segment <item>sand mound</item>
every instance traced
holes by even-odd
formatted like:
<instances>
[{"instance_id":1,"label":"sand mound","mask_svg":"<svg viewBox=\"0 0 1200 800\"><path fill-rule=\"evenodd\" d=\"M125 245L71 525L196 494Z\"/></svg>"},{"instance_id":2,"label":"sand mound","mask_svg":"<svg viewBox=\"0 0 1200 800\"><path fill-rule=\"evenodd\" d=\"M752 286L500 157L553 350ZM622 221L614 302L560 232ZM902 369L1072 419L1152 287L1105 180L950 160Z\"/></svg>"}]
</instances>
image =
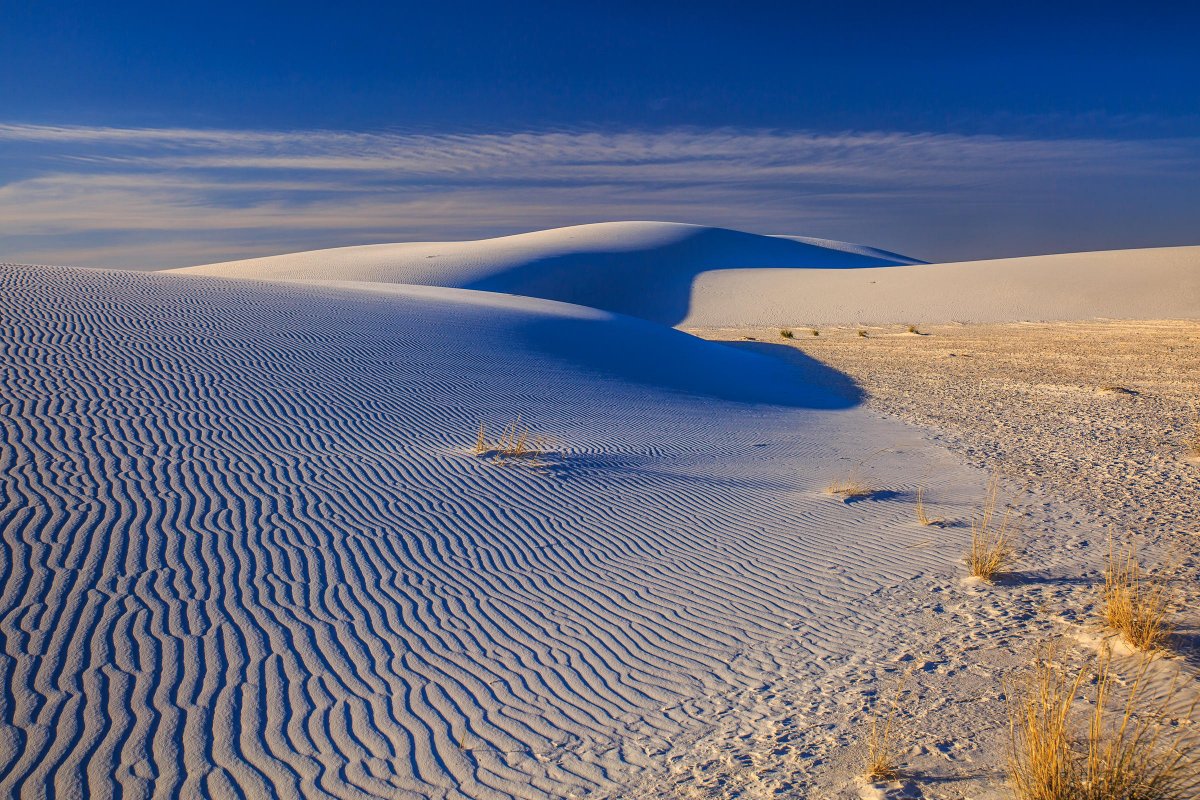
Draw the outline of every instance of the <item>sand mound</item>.
<instances>
[{"instance_id":1,"label":"sand mound","mask_svg":"<svg viewBox=\"0 0 1200 800\"><path fill-rule=\"evenodd\" d=\"M944 322L1064 321L1104 318L1131 319L1188 319L1200 317L1200 247L1176 247L1051 255L970 262L910 265L884 269L763 269L712 271L697 276L685 327L730 327L764 325L929 323Z\"/></svg>"},{"instance_id":2,"label":"sand mound","mask_svg":"<svg viewBox=\"0 0 1200 800\"><path fill-rule=\"evenodd\" d=\"M614 786L662 762L656 755L779 675L778 642L812 664L871 665L918 641L912 629L862 604L916 574L956 571L957 547L929 549L906 501L841 504L820 489L887 442L903 455L872 457L869 479L894 488L922 473L947 504L979 489L917 437L860 409L826 410L846 402L795 377L783 363L697 340L659 326L562 304L454 290L386 286L374 292L119 272L7 266L0 268L3 374L0 465L0 685L0 794L38 796L559 798ZM538 464L501 462L471 453L479 421L496 428L518 416L561 443ZM828 731L805 748L842 746Z\"/></svg>"},{"instance_id":3,"label":"sand mound","mask_svg":"<svg viewBox=\"0 0 1200 800\"><path fill-rule=\"evenodd\" d=\"M576 226L479 241L395 244L339 248L191 267L170 271L185 274L277 280L329 280L416 284L475 289L564 301L622 313L673 325L685 317L694 278L707 270L751 267L786 268L841 268L914 263L911 259L871 248L819 239L765 236L718 228L661 222L619 222Z\"/></svg>"},{"instance_id":4,"label":"sand mound","mask_svg":"<svg viewBox=\"0 0 1200 800\"><path fill-rule=\"evenodd\" d=\"M315 251L184 268L171 273L273 280L378 282L468 288L570 302L684 327L965 322L1191 318L1200 315L1200 246L1067 254L929 265L873 248L804 237L764 236L723 229L673 223L629 222L584 225L480 241L376 245Z\"/></svg>"}]
</instances>

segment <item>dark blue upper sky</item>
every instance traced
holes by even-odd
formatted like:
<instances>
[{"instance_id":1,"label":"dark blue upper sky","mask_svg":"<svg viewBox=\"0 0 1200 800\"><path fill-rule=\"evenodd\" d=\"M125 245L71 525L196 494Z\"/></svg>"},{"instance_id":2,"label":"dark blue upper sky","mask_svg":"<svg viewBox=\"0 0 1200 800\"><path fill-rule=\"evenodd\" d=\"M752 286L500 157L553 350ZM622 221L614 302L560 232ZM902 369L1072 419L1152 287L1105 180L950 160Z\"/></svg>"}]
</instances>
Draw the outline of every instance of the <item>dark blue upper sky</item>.
<instances>
[{"instance_id":1,"label":"dark blue upper sky","mask_svg":"<svg viewBox=\"0 0 1200 800\"><path fill-rule=\"evenodd\" d=\"M677 2L242 3L44 2L0 0L0 125L25 126L0 141L0 209L44 207L64 220L59 230L48 217L0 225L0 255L87 254L90 240L121 261L121 243L167 242L168 223L98 222L88 202L112 209L114 186L136 175L154 192L187 176L190 195L159 195L197 210L262 206L263 199L311 211L320 186L312 164L265 164L271 144L255 143L256 163L213 173L216 145L207 144L204 181L227 181L230 192L197 195L198 164L163 160L180 145L160 136L111 161L108 145L77 136L69 146L36 128L288 132L462 136L566 132L660 136L674 132L732 131L835 136L845 133L955 136L936 180L923 153L873 153L874 163L924 172L907 216L884 204L853 206L837 178L784 186L779 173L769 197L755 196L729 172L704 185L728 189L702 212L656 201L669 186L628 183L600 207L568 198L563 186L612 188L612 177L560 176L554 194L532 202L546 185L536 157L526 158L524 173L488 179L488 190L521 188L525 202L555 211L490 218L469 202L454 225L403 212L403 224L341 225L323 209L307 236L273 234L274 223L249 224L222 249L219 228L188 235L206 248L180 246L176 262L223 254L425 236L464 237L599 218L679 218L777 231L851 237L937 259L1077 248L1192 243L1197 207L1179 199L1196 194L1181 172L1192 169L1200 130L1200 12L1179 3L1156 8L1086 4ZM859 167L852 194L905 202L897 174L871 189L857 145L825 141L821 161ZM409 203L438 182L393 167L368 179L355 167L355 184ZM1099 149L1093 162L1074 164L1060 181L1046 143L1077 140L1129 143L1136 153ZM989 137L1012 141L1027 182L1003 188L1007 157ZM1052 195L1078 211L1046 231L1044 208L1021 213ZM757 165L804 166L806 157L789 145L773 155L760 151ZM1146 201L1160 197L1153 226L1123 229L1118 221L1146 213ZM61 187L76 173L95 188L66 204ZM440 201L458 203L481 187L436 185ZM385 158L372 139L352 148L363 164ZM655 164L670 159L671 135L652 144ZM759 225L737 202L770 206ZM687 159L705 163L708 145L694 145ZM307 140L289 145L289 156L309 155ZM496 145L488 170L503 161L506 146ZM576 166L595 153L562 156ZM385 157L399 164L392 142Z\"/></svg>"},{"instance_id":2,"label":"dark blue upper sky","mask_svg":"<svg viewBox=\"0 0 1200 800\"><path fill-rule=\"evenodd\" d=\"M4 2L0 39L5 61L0 107L8 121L150 126L495 129L590 125L643 126L703 125L829 129L1078 133L1086 126L1124 124L1142 135L1196 133L1200 108L1200 53L1197 5L1177 2L1173 7L989 3L622 2L313 3L21 2Z\"/></svg>"}]
</instances>

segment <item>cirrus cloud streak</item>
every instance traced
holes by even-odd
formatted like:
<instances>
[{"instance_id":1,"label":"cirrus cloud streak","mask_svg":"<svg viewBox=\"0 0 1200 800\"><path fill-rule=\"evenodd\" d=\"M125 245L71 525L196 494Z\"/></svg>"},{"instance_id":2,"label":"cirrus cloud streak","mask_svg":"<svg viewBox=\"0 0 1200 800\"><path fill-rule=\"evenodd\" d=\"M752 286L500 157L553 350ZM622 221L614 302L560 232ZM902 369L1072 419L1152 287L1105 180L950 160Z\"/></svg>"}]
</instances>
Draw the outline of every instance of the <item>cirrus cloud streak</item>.
<instances>
[{"instance_id":1,"label":"cirrus cloud streak","mask_svg":"<svg viewBox=\"0 0 1200 800\"><path fill-rule=\"evenodd\" d=\"M1042 139L899 132L821 133L753 130L577 131L438 134L106 128L0 124L0 259L133 267L163 267L315 247L386 241L474 238L573 223L618 219L663 219L854 240L933 260L997 256L1058 250L1190 243L1200 202L1200 143L1195 140Z\"/></svg>"}]
</instances>

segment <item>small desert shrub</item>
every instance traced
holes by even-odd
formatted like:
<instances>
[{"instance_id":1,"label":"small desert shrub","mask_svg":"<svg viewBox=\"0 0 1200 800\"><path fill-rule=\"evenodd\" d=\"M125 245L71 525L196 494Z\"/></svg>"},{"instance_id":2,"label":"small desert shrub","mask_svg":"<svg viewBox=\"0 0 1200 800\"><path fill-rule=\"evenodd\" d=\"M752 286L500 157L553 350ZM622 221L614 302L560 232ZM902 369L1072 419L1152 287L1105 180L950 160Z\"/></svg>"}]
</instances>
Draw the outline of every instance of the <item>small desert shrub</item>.
<instances>
[{"instance_id":1,"label":"small desert shrub","mask_svg":"<svg viewBox=\"0 0 1200 800\"><path fill-rule=\"evenodd\" d=\"M882 781L894 780L900 776L900 761L899 744L894 722L905 684L910 674L911 670L901 677L886 711L881 716L878 702L872 712L865 744L865 763L864 776L871 780Z\"/></svg>"},{"instance_id":2,"label":"small desert shrub","mask_svg":"<svg viewBox=\"0 0 1200 800\"><path fill-rule=\"evenodd\" d=\"M813 337L820 336L820 331L816 329L812 329L811 333Z\"/></svg>"},{"instance_id":3,"label":"small desert shrub","mask_svg":"<svg viewBox=\"0 0 1200 800\"><path fill-rule=\"evenodd\" d=\"M1121 711L1113 711L1110 697L1114 682L1109 653L1102 654L1091 692L1094 706L1084 726L1072 709L1090 675L1086 667L1073 676L1064 675L1053 661L1053 649L1041 655L1024 690L1010 691L1010 782L1021 800L1184 800L1197 797L1200 790L1200 765L1193 754L1199 741L1182 726L1170 732L1174 719L1167 711L1175 692L1159 703L1148 701L1143 693L1149 659L1142 660Z\"/></svg>"},{"instance_id":4,"label":"small desert shrub","mask_svg":"<svg viewBox=\"0 0 1200 800\"><path fill-rule=\"evenodd\" d=\"M941 518L930 518L927 514L924 502L924 487L918 487L916 494L916 517L920 525L924 526L939 525L945 521Z\"/></svg>"},{"instance_id":5,"label":"small desert shrub","mask_svg":"<svg viewBox=\"0 0 1200 800\"><path fill-rule=\"evenodd\" d=\"M907 332L920 335L920 332L916 325L909 325L907 328Z\"/></svg>"},{"instance_id":6,"label":"small desert shrub","mask_svg":"<svg viewBox=\"0 0 1200 800\"><path fill-rule=\"evenodd\" d=\"M867 338L868 335L866 330L859 329L857 332L857 335L862 338Z\"/></svg>"},{"instance_id":7,"label":"small desert shrub","mask_svg":"<svg viewBox=\"0 0 1200 800\"><path fill-rule=\"evenodd\" d=\"M1172 631L1168 620L1170 601L1165 577L1152 577L1143 573L1132 547L1119 554L1110 540L1110 550L1105 576L1103 600L1103 614L1106 624L1120 635L1130 645L1145 652L1162 648L1170 638Z\"/></svg>"},{"instance_id":8,"label":"small desert shrub","mask_svg":"<svg viewBox=\"0 0 1200 800\"><path fill-rule=\"evenodd\" d=\"M860 478L855 471L845 479L836 481L827 487L826 492L833 495L841 497L845 501L858 498L869 497L876 493L874 489Z\"/></svg>"},{"instance_id":9,"label":"small desert shrub","mask_svg":"<svg viewBox=\"0 0 1200 800\"><path fill-rule=\"evenodd\" d=\"M990 481L982 509L977 517L971 521L972 537L966 560L970 575L990 582L1011 565L1016 554L1011 543L1012 537L1011 525L1012 509L1004 507L997 523L997 508L999 504L999 476Z\"/></svg>"},{"instance_id":10,"label":"small desert shrub","mask_svg":"<svg viewBox=\"0 0 1200 800\"><path fill-rule=\"evenodd\" d=\"M543 454L549 450L549 440L544 436L532 434L529 428L521 425L520 416L516 420L503 428L499 439L494 442L488 440L485 425L481 422L478 430L475 451L476 455L489 455L513 457L529 457Z\"/></svg>"},{"instance_id":11,"label":"small desert shrub","mask_svg":"<svg viewBox=\"0 0 1200 800\"><path fill-rule=\"evenodd\" d=\"M794 332L789 329L780 329L780 336L787 339L791 339L794 338Z\"/></svg>"}]
</instances>

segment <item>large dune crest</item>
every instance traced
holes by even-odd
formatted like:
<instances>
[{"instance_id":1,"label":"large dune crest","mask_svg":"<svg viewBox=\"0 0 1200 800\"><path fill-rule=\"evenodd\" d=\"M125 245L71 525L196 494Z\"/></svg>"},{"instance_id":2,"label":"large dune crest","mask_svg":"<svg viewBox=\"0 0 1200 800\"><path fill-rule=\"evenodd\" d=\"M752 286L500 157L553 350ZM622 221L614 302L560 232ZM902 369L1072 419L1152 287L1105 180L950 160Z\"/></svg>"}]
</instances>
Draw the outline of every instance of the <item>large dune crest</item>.
<instances>
[{"instance_id":1,"label":"large dune crest","mask_svg":"<svg viewBox=\"0 0 1200 800\"><path fill-rule=\"evenodd\" d=\"M678 223L626 222L583 225L479 241L374 245L305 252L171 270L179 274L278 280L398 283L467 288L564 301L685 327L727 327L772 325L1035 321L1056 320L1190 318L1200 315L1200 247L1177 247L1076 253L930 265L874 248L805 237L760 235Z\"/></svg>"},{"instance_id":2,"label":"large dune crest","mask_svg":"<svg viewBox=\"0 0 1200 800\"><path fill-rule=\"evenodd\" d=\"M182 274L274 280L328 280L418 284L502 292L580 304L670 324L678 323L687 314L690 291L696 275L710 270L753 267L778 268L845 268L914 263L912 259L868 247L801 237L767 236L705 226L656 222L618 222L589 224L478 241L372 245L305 252L170 270Z\"/></svg>"}]
</instances>

